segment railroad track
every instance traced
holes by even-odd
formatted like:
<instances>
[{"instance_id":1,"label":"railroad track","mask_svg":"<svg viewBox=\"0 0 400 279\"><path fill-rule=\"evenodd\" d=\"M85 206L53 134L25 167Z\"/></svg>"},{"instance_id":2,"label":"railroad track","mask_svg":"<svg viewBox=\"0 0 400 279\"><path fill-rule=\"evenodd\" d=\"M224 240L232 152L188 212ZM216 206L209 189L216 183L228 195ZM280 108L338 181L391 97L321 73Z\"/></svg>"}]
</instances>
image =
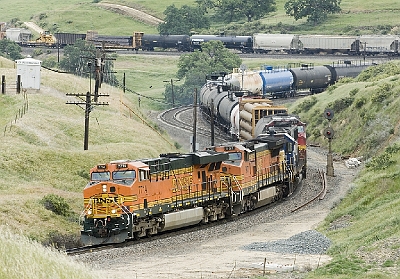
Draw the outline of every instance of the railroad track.
<instances>
[{"instance_id":1,"label":"railroad track","mask_svg":"<svg viewBox=\"0 0 400 279\"><path fill-rule=\"evenodd\" d=\"M314 197L308 201L299 206L295 208L291 211L292 213L308 205L318 199L321 200L325 197L327 189L327 181L325 172L321 170L318 170L318 173L320 177L321 183L321 191Z\"/></svg>"},{"instance_id":2,"label":"railroad track","mask_svg":"<svg viewBox=\"0 0 400 279\"><path fill-rule=\"evenodd\" d=\"M184 106L182 107L176 107L165 111L158 115L158 120L165 124L187 133L193 133L193 106ZM202 137L209 138L211 137L211 133L209 125L198 112L197 119L197 123L196 127L197 135ZM225 142L231 140L226 134L217 127L215 127L215 142Z\"/></svg>"},{"instance_id":3,"label":"railroad track","mask_svg":"<svg viewBox=\"0 0 400 279\"><path fill-rule=\"evenodd\" d=\"M307 178L307 180L312 179L311 185L316 185L311 187L310 191L310 184L306 187L302 186L298 187L292 195L286 199L254 210L241 215L219 221L201 225L196 225L189 227L180 229L173 231L169 231L152 236L145 237L138 240L128 240L122 243L92 246L79 247L71 249L67 249L65 252L67 255L72 256L97 252L120 248L131 247L155 241L166 242L171 238L188 234L198 233L201 231L209 230L215 227L218 231L218 226L222 227L236 221L239 224L243 222L249 222L245 220L251 220L257 216L263 216L265 212L271 210L275 207L282 207L282 205L287 204L283 207L288 208L282 214L287 215L307 206L317 199L322 199L326 192L326 178L322 171L318 170L317 175L312 175ZM294 210L290 210L291 205L300 203L298 202L303 202L301 206L296 207ZM311 194L318 190L318 195L314 197ZM319 176L318 182L311 177L316 177Z\"/></svg>"}]
</instances>

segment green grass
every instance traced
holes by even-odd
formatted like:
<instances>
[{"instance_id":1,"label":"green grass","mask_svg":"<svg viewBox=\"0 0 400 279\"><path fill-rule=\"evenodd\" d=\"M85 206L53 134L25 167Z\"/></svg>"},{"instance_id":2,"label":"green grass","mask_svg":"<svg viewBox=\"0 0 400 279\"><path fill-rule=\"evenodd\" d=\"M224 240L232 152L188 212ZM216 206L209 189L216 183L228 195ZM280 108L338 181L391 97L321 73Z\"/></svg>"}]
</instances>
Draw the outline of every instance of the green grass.
<instances>
[{"instance_id":1,"label":"green grass","mask_svg":"<svg viewBox=\"0 0 400 279\"><path fill-rule=\"evenodd\" d=\"M11 233L6 227L0 226L0 249L1 253L0 262L2 267L0 270L0 278L21 278L32 279L41 278L45 279L62 278L83 278L98 278L98 274L87 266L77 262L72 261L69 257L49 248L45 248L39 244L30 240L25 237Z\"/></svg>"},{"instance_id":2,"label":"green grass","mask_svg":"<svg viewBox=\"0 0 400 279\"><path fill-rule=\"evenodd\" d=\"M139 55L120 55L114 63L117 79L122 84L123 77L125 73L126 85L127 88L135 92L126 91L126 97L136 104L138 103L139 93L141 100L141 107L149 109L159 109L164 107L163 98L163 94L167 80L174 79L178 68L177 66L178 56L167 56L160 59L158 56L137 54Z\"/></svg>"},{"instance_id":3,"label":"green grass","mask_svg":"<svg viewBox=\"0 0 400 279\"><path fill-rule=\"evenodd\" d=\"M96 4L89 0L81 1L74 0L63 3L52 0L42 1L36 0L30 1L29 9L26 8L26 3L21 0L3 2L3 8L7 11L2 20L9 21L14 18L18 18L20 22L27 21L34 21L44 28L62 32L85 33L89 30L97 30L100 34L115 35L130 35L137 30L147 33L154 34L158 32L155 26L149 26L127 17L102 9ZM329 16L327 21L316 25L307 24L305 18L297 21L285 14L284 5L287 0L276 0L277 11L260 20L261 24L266 24L265 29L260 32L267 32L272 27L272 32L322 34L400 34L397 16L400 8L396 0L388 0L380 1L378 6L374 1L341 1L342 13ZM159 2L147 0L136 1L120 0L112 3L125 5L142 10L160 18L164 18L164 11L166 7L173 4L179 7L183 5L196 5L194 0L167 1ZM227 31L231 24L215 23L211 31ZM245 23L244 19L232 29L237 30Z\"/></svg>"},{"instance_id":4,"label":"green grass","mask_svg":"<svg viewBox=\"0 0 400 279\"><path fill-rule=\"evenodd\" d=\"M144 116L151 110L164 108L151 98L163 98L164 81L175 77L178 57L155 57L140 55L120 56L115 62L116 75L121 82L124 72L127 79L127 88L146 97L141 98L141 108L138 107L138 95L104 85L100 91L111 96L101 101L109 102L110 106L98 107L91 113L90 123L89 150L83 152L83 110L75 105L65 105L73 97L66 97L65 93L84 93L89 89L88 80L68 75L42 71L42 91L28 94L29 109L21 118L20 111L26 102L22 94L16 95L10 92L0 96L0 128L2 140L0 147L0 201L1 209L0 215L12 232L22 232L27 236L40 242L49 240L49 235L57 233L78 239L80 228L77 219L82 209L82 190L87 181L88 171L93 165L115 159L153 157L163 152L174 151L174 143L152 130L120 104L120 99L139 115ZM310 274L308 278L394 278L388 273L391 268L398 268L400 261L384 257L380 262L364 262L359 254L379 252L384 255L399 248L399 193L400 177L398 169L400 155L396 153L389 159L395 162L382 170L365 169L354 185L349 185L350 193L332 212L319 229L334 241L329 253L333 258L331 263ZM369 159L382 153L387 145L392 145L398 138L400 77L393 66L388 73L374 72L368 78L352 83L338 83L324 93L309 97L290 107L290 112L298 110L302 118L308 125L308 140L327 147L327 140L320 135L328 123L322 115L325 108L331 106L336 107L335 116L331 123L336 134L333 144L334 153L357 156L362 155ZM2 9L7 10L2 19L7 22L16 17L21 21L35 21L45 28L57 27L59 31L84 33L88 30L95 30L102 34L129 35L136 31L156 33L156 28L99 8L92 0L63 2L33 0L26 6L26 1L16 0L2 2ZM277 0L278 11L260 21L269 28L296 33L335 34L381 33L386 32L398 34L398 4L396 0L370 1L342 1L343 13L329 17L327 21L316 26L306 24L304 19L296 22L285 14L283 8L285 0ZM7 259L8 253L2 253L3 266L7 267L8 278L37 278L18 271L19 258L34 260L34 268L49 268L42 270L32 269L31 274L43 274L43 278L58 277L53 273L54 265L52 259L59 263L64 261L51 254L44 260L36 255L49 255L35 247L24 251L23 257L18 253ZM194 1L126 1L115 1L145 10L158 17L163 17L163 12L168 5L180 6ZM40 200L50 193L63 198L70 204L73 214L67 217L59 216L44 208ZM264 64L279 66L287 64L289 60L246 59L242 62L250 68L256 68ZM15 81L15 71L13 62L0 58L0 67L9 85ZM351 226L338 230L329 230L330 223L346 215L350 216ZM13 247L7 239L1 239L2 251L20 251L13 238ZM219 24L212 28L223 31L230 26ZM65 270L66 278L81 278ZM314 62L317 66L327 62L322 60ZM1 232L0 236L8 238L9 233ZM81 271L82 277L87 278L86 271ZM307 111L298 109L307 106ZM25 251L34 251L31 256ZM376 271L377 266L384 271ZM30 270L29 264L23 267Z\"/></svg>"},{"instance_id":5,"label":"green grass","mask_svg":"<svg viewBox=\"0 0 400 279\"><path fill-rule=\"evenodd\" d=\"M111 95L101 98L101 102L108 102L109 106L98 106L90 114L89 150L83 151L84 121L84 111L76 105L67 105L66 101L75 101L75 97L67 97L65 93L85 93L88 89L90 80L79 77L42 70L41 75L42 86L39 93L31 92L27 96L28 109L22 118L18 112L25 102L23 94L8 93L0 96L0 121L2 132L2 143L0 148L0 192L3 198L0 202L2 209L0 216L9 223L10 228L23 231L27 235L40 241L46 240L49 231L56 230L64 234L79 235L80 227L76 219L71 220L60 217L44 209L39 202L46 194L53 193L63 197L70 203L75 216L79 216L82 208L82 189L86 185L89 169L96 164L116 159L133 159L158 156L162 152L175 150L174 143L165 135L160 135L130 113L128 109L120 105L120 99L136 113L141 114L136 104L123 95L121 90L104 84L99 92ZM9 81L15 79L17 69L9 68L3 71ZM40 224L41 230L37 229L36 224ZM153 143L148 145L149 139ZM10 214L15 217L10 219ZM18 203L19 207L14 206Z\"/></svg>"},{"instance_id":6,"label":"green grass","mask_svg":"<svg viewBox=\"0 0 400 279\"><path fill-rule=\"evenodd\" d=\"M375 67L361 74L359 78L349 83L349 79L340 82L323 93L308 97L291 106L289 110L299 113L303 121L307 122L308 143L318 143L326 147L328 143L327 139L322 136L322 131L328 126L328 122L323 116L323 112L327 107L334 108L335 116L330 122L336 134L332 142L332 151L336 153L355 157L363 156L367 166L361 173L354 183L349 185L349 193L331 212L319 229L334 242L328 253L333 258L330 263L309 274L307 278L400 278L392 274L399 272L399 261L393 254L399 246L400 238L400 219L397 213L400 207L400 173L398 168L400 164L399 129L400 118L398 112L400 108L400 62L393 62L384 66ZM349 219L349 226L339 229L331 229L331 224L343 218ZM364 260L363 255L376 258L373 262Z\"/></svg>"}]
</instances>

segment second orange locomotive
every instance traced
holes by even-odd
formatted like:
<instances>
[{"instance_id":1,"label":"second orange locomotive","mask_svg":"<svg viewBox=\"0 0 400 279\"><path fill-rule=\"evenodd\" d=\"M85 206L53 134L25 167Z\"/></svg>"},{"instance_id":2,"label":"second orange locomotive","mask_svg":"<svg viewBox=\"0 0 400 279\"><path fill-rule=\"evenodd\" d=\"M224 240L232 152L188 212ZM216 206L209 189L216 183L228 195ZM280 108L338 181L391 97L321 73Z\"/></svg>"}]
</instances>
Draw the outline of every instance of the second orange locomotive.
<instances>
[{"instance_id":1,"label":"second orange locomotive","mask_svg":"<svg viewBox=\"0 0 400 279\"><path fill-rule=\"evenodd\" d=\"M84 221L81 237L83 245L91 245L122 242L131 238L137 238L200 223L206 223L231 216L237 215L280 199L291 194L306 173L306 145L305 124L295 118L287 116L276 116L268 122L269 132L251 141L229 143L219 146L211 147L203 151L185 154L162 154L159 158L138 160L121 160L98 165L90 170L91 179L84 191ZM273 131L272 127L280 127Z\"/></svg>"}]
</instances>

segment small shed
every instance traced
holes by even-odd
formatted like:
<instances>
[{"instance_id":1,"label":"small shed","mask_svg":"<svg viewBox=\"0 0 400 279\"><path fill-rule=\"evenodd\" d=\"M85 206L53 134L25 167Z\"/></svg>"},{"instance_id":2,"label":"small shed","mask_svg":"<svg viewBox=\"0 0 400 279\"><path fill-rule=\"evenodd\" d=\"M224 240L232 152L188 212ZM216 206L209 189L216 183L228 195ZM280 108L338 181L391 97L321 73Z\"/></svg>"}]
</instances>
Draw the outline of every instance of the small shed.
<instances>
[{"instance_id":1,"label":"small shed","mask_svg":"<svg viewBox=\"0 0 400 279\"><path fill-rule=\"evenodd\" d=\"M40 90L41 76L41 63L42 61L34 59L30 57L24 59L16 60L17 68L17 76L20 75L21 79L21 88L24 89L35 89Z\"/></svg>"}]
</instances>

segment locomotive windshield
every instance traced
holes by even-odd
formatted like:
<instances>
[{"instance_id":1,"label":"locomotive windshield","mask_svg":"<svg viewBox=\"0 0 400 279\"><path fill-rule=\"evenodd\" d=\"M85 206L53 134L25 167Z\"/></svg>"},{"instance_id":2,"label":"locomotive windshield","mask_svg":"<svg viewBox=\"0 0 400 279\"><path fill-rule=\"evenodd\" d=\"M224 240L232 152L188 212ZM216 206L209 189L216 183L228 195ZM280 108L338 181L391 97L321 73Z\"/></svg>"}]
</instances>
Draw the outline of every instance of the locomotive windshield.
<instances>
[{"instance_id":1,"label":"locomotive windshield","mask_svg":"<svg viewBox=\"0 0 400 279\"><path fill-rule=\"evenodd\" d=\"M91 180L94 181L109 181L110 179L110 172L106 171L108 172L92 172L91 175Z\"/></svg>"},{"instance_id":2,"label":"locomotive windshield","mask_svg":"<svg viewBox=\"0 0 400 279\"><path fill-rule=\"evenodd\" d=\"M231 152L233 153L228 153L228 160L226 160L223 162L230 164L236 165L240 165L242 158L242 153L238 152Z\"/></svg>"},{"instance_id":3,"label":"locomotive windshield","mask_svg":"<svg viewBox=\"0 0 400 279\"><path fill-rule=\"evenodd\" d=\"M136 171L134 170L127 170L123 171L114 171L112 174L113 181L119 180L117 181L122 181L122 185L123 184L129 185L133 183L133 182L136 178Z\"/></svg>"}]
</instances>

